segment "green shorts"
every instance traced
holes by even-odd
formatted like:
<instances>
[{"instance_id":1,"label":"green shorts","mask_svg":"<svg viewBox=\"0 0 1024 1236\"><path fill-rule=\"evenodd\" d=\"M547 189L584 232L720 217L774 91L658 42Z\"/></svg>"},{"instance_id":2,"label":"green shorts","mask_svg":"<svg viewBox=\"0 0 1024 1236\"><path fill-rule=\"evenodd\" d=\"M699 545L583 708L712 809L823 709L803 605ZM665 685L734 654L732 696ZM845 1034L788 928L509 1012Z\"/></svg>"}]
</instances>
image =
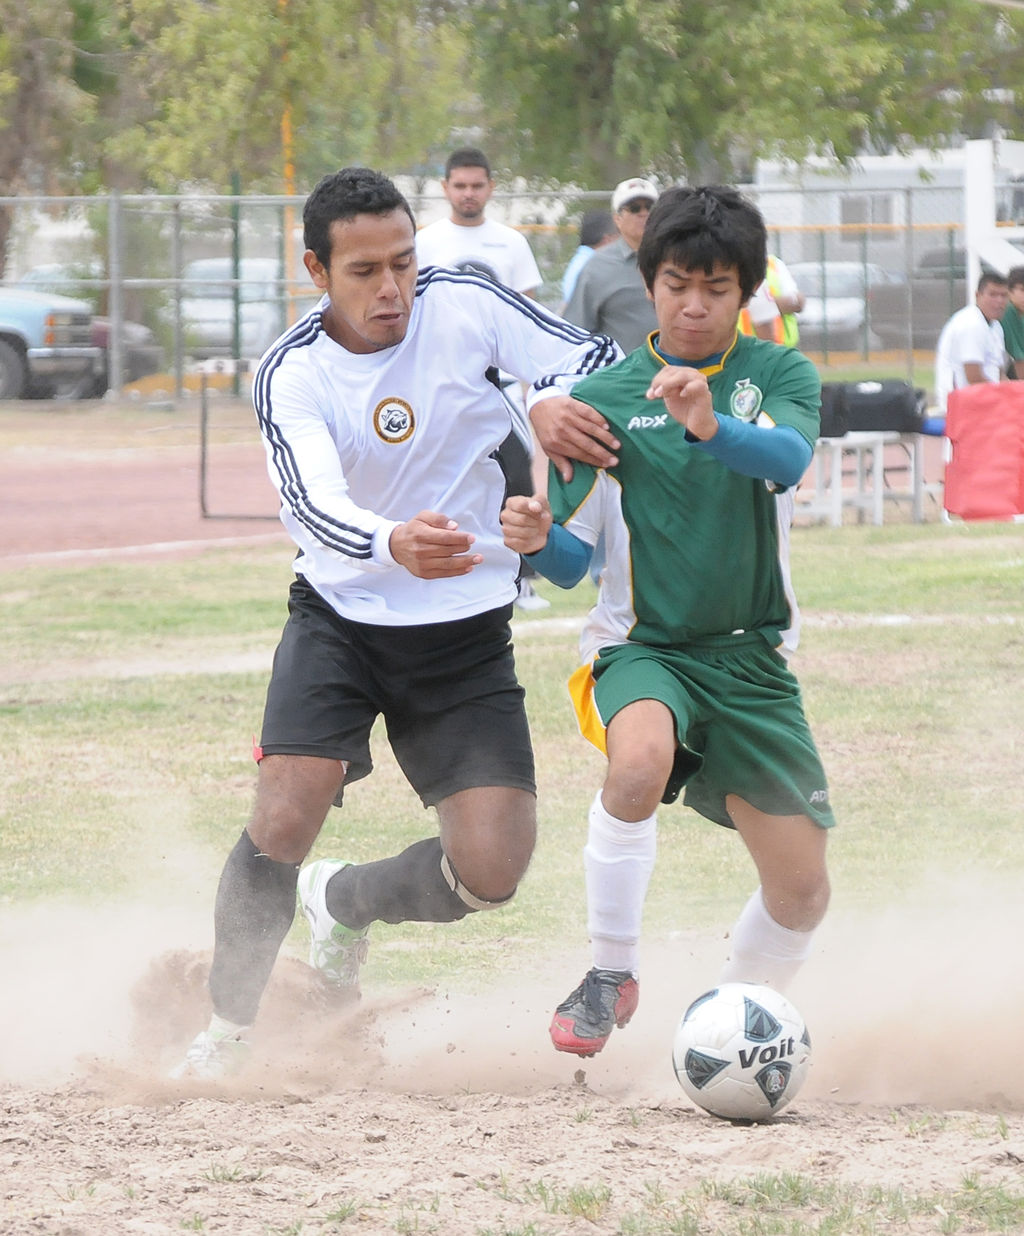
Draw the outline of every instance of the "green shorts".
<instances>
[{"instance_id":1,"label":"green shorts","mask_svg":"<svg viewBox=\"0 0 1024 1236\"><path fill-rule=\"evenodd\" d=\"M640 699L655 699L667 705L674 717L680 748L664 801L672 801L685 784L685 804L725 827L734 827L725 806L726 796L733 793L767 815L805 814L823 828L834 824L823 767L804 713L799 684L781 656L757 633L711 639L676 650L627 643L603 649L593 664L594 702L605 727L620 709Z\"/></svg>"}]
</instances>

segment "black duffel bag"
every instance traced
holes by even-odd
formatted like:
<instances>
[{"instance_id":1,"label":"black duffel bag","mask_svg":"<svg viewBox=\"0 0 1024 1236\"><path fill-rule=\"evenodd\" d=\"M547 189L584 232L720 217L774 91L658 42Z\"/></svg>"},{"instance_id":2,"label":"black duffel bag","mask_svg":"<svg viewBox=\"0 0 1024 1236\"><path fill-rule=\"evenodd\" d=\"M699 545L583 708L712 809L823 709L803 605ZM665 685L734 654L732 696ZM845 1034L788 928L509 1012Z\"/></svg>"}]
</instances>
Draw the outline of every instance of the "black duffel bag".
<instances>
[{"instance_id":1,"label":"black duffel bag","mask_svg":"<svg viewBox=\"0 0 1024 1236\"><path fill-rule=\"evenodd\" d=\"M849 428L847 421L845 401L846 383L822 383L820 423L819 436L823 438L843 437Z\"/></svg>"},{"instance_id":2,"label":"black duffel bag","mask_svg":"<svg viewBox=\"0 0 1024 1236\"><path fill-rule=\"evenodd\" d=\"M845 383L842 402L848 432L884 432L921 433L926 413L927 399L925 391L901 380L887 379Z\"/></svg>"}]
</instances>

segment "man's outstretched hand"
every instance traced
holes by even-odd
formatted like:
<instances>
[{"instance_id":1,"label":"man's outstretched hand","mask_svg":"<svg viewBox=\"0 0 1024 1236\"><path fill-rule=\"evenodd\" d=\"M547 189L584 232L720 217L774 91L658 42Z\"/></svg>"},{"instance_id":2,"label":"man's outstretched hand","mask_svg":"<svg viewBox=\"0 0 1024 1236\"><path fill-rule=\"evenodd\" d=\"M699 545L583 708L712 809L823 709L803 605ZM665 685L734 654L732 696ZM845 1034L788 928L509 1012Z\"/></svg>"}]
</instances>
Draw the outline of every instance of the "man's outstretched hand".
<instances>
[{"instance_id":1,"label":"man's outstretched hand","mask_svg":"<svg viewBox=\"0 0 1024 1236\"><path fill-rule=\"evenodd\" d=\"M618 461L615 453L621 444L612 433L605 418L591 406L568 395L559 395L540 400L530 409L530 419L542 449L556 466L566 482L572 480L573 470L572 461L577 460L599 467L613 467Z\"/></svg>"},{"instance_id":2,"label":"man's outstretched hand","mask_svg":"<svg viewBox=\"0 0 1024 1236\"><path fill-rule=\"evenodd\" d=\"M396 562L418 578L429 579L454 577L467 574L484 560L481 554L469 552L474 540L473 535L460 531L456 522L437 512L425 510L393 530L389 540L390 551Z\"/></svg>"}]
</instances>

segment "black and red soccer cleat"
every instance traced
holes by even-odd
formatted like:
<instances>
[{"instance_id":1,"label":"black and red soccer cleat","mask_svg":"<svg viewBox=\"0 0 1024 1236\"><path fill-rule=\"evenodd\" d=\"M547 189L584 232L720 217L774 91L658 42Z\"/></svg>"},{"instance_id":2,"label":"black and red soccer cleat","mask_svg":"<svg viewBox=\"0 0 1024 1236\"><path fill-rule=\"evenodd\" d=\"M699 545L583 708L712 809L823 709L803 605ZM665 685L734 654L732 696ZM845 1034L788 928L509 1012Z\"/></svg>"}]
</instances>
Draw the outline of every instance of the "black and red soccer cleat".
<instances>
[{"instance_id":1,"label":"black and red soccer cleat","mask_svg":"<svg viewBox=\"0 0 1024 1236\"><path fill-rule=\"evenodd\" d=\"M631 972L592 968L578 987L557 1008L549 1028L551 1039L556 1049L583 1057L593 1056L602 1049L615 1027L623 1028L630 1020L638 1005L639 995L638 982Z\"/></svg>"}]
</instances>

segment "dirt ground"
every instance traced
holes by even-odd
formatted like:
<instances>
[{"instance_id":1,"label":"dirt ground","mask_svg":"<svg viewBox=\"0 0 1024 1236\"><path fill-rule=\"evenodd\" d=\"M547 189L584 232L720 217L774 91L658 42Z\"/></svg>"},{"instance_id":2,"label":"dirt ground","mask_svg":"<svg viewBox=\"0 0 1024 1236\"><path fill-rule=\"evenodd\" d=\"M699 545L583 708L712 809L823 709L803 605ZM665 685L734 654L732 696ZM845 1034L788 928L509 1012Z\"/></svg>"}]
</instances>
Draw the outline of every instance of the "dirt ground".
<instances>
[{"instance_id":1,"label":"dirt ground","mask_svg":"<svg viewBox=\"0 0 1024 1236\"><path fill-rule=\"evenodd\" d=\"M929 1201L923 1210L891 1208L876 1230L915 1233L979 1230L951 1226L942 1198L965 1187L1024 1193L1024 1077L1019 1040L1024 1006L1016 947L1024 931L1024 912L1014 891L958 887L940 880L916 902L900 904L880 920L835 917L825 924L814 984L793 990L815 1042L811 1075L801 1095L770 1125L738 1126L711 1118L690 1105L673 1078L668 1052L689 974L711 971L721 941L684 938L645 958L642 1004L634 1022L595 1060L581 1062L552 1052L545 1033L552 1003L584 962L574 953L557 974L527 975L477 993L439 988L332 1009L301 960L284 959L268 991L249 1070L227 1087L184 1086L163 1080L181 1045L205 1018L205 937L209 907L118 907L88 920L50 906L0 908L0 1235L123 1236L192 1230L246 1236L268 1233L438 1233L444 1236L564 1236L735 1231L738 1218L770 1213L767 1194L741 1212L727 1185L760 1177L798 1176L824 1190L857 1186ZM57 408L50 442L30 446L19 421L43 409L5 411L1 480L6 511L0 569L23 570L43 562L193 552L225 539L285 537L271 520L202 520L197 512L198 466L185 413L139 412L158 443L105 444L102 417L87 427ZM218 510L273 513L259 447L241 429L217 446ZM855 1207L835 1231L862 1232ZM799 1211L810 1226L821 1218L818 1199ZM181 952L161 953L157 941L186 940Z\"/></svg>"},{"instance_id":2,"label":"dirt ground","mask_svg":"<svg viewBox=\"0 0 1024 1236\"><path fill-rule=\"evenodd\" d=\"M25 402L0 406L0 441L4 442L0 469L6 513L0 549L0 570L15 570L38 564L145 556L152 559L198 552L211 545L275 539L290 544L276 517L277 501L269 481L252 409L235 400L210 398L207 415L209 447L204 474L199 447L200 408L196 399L182 404L122 405Z\"/></svg>"},{"instance_id":3,"label":"dirt ground","mask_svg":"<svg viewBox=\"0 0 1024 1236\"><path fill-rule=\"evenodd\" d=\"M476 994L440 986L382 998L369 991L355 1008L331 1010L302 960L283 957L266 996L248 1070L229 1085L171 1084L165 1074L205 1014L206 957L199 948L160 953L158 939L188 938L166 915L120 907L86 924L50 907L7 915L0 946L0 976L9 1010L0 1016L0 1228L4 1236L114 1236L195 1230L231 1234L360 1232L527 1236L818 1231L818 1227L739 1228L769 1204L747 1186L741 1211L729 1185L795 1177L822 1195L789 1211L810 1224L822 1219L821 1201L851 1188L860 1199L830 1232L936 1233L1001 1229L948 1226L949 1197L968 1189L1020 1197L1024 1183L1024 1075L1019 1064L1020 984L998 982L999 932L1019 940L1024 916L1002 925L984 911L982 895L959 890L953 904L899 908L883 923L830 922L810 982L792 993L811 1027L814 1049L809 1080L790 1106L771 1124L744 1127L712 1118L691 1106L672 1076L669 1046L688 972L713 973L720 940L682 940L645 950L641 1006L632 1024L591 1061L553 1053L545 1035L552 1002L584 963L574 955L548 977L521 974ZM867 1190L894 1200L875 1227L863 1227ZM54 935L76 941L66 958L53 960ZM43 986L59 984L59 1003Z\"/></svg>"}]
</instances>

